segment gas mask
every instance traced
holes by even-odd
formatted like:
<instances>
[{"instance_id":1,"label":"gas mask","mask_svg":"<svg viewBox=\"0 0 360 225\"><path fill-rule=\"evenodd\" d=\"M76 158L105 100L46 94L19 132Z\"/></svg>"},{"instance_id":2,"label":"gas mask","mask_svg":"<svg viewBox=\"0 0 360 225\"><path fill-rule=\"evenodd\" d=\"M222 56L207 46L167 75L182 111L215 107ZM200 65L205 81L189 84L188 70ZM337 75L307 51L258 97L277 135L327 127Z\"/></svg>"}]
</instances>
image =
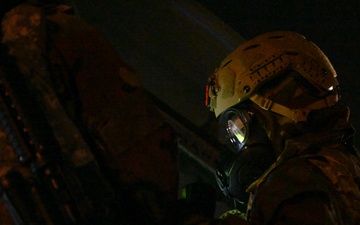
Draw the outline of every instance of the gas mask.
<instances>
[{"instance_id":1,"label":"gas mask","mask_svg":"<svg viewBox=\"0 0 360 225\"><path fill-rule=\"evenodd\" d=\"M228 149L224 150L220 157L218 167L216 171L216 176L217 182L220 188L226 196L233 198L246 205L249 195L245 190L266 171L275 160L275 155L265 131L253 113L245 109L238 106L225 110L220 116L220 129L223 131L227 141Z\"/></svg>"}]
</instances>

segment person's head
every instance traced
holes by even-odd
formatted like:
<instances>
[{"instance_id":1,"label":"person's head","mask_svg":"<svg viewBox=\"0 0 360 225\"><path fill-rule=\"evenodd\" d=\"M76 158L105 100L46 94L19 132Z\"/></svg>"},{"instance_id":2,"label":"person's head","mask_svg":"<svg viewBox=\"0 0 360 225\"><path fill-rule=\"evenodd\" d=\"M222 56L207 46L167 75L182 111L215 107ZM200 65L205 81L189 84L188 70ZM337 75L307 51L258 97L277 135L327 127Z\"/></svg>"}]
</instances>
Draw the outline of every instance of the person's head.
<instances>
[{"instance_id":1,"label":"person's head","mask_svg":"<svg viewBox=\"0 0 360 225\"><path fill-rule=\"evenodd\" d=\"M221 118L227 115L227 111L245 105L258 113L273 115L271 120L275 119L277 124L306 122L309 111L333 106L338 100L338 82L336 78L336 73L326 56L316 45L297 33L291 32L270 32L254 38L241 45L225 58L219 67L209 79L208 93L210 109L214 111L216 116ZM265 121L270 117L261 116L261 123L268 132L270 121Z\"/></svg>"},{"instance_id":2,"label":"person's head","mask_svg":"<svg viewBox=\"0 0 360 225\"><path fill-rule=\"evenodd\" d=\"M292 125L298 126L307 121L307 117L310 111L333 106L338 100L338 82L336 78L336 73L326 56L316 45L297 33L291 32L269 32L254 38L241 45L222 61L220 66L209 79L207 89L208 105L220 121L220 127L224 130L230 145L233 150L243 158L243 155L252 155L250 151L259 151L260 145L262 154L269 154L266 149L273 152L275 157L281 153L284 140L288 137L286 128ZM257 158L261 158L259 153ZM266 142L270 140L271 144ZM264 164L272 163L270 161Z\"/></svg>"}]
</instances>

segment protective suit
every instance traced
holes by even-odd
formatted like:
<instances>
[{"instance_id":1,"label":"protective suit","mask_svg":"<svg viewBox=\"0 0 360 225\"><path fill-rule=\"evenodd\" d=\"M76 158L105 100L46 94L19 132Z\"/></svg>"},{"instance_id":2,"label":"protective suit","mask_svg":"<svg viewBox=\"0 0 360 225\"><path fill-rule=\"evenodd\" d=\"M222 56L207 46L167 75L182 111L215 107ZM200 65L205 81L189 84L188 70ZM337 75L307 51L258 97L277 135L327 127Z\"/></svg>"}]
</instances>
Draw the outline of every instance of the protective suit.
<instances>
[{"instance_id":1,"label":"protective suit","mask_svg":"<svg viewBox=\"0 0 360 225\"><path fill-rule=\"evenodd\" d=\"M14 0L14 5L2 17L1 50L1 89L6 113L11 121L1 118L0 135L1 151L0 155L1 205L0 224L119 224L160 224L166 212L167 206L177 199L178 176L176 134L161 115L145 90L138 84L136 72L122 60L115 50L99 31L72 14L71 7L66 5L20 4ZM9 137L9 133L14 134L15 138Z\"/></svg>"},{"instance_id":2,"label":"protective suit","mask_svg":"<svg viewBox=\"0 0 360 225\"><path fill-rule=\"evenodd\" d=\"M208 105L219 119L220 126L227 138L231 157L223 157L217 172L217 179L220 187L226 195L246 205L245 219L238 218L235 223L225 215L223 219L233 224L360 224L360 158L353 139L354 129L349 122L349 108L339 102L339 90L336 72L323 52L314 44L301 35L293 32L269 32L254 38L241 45L222 61L220 66L210 78L207 88Z\"/></svg>"}]
</instances>

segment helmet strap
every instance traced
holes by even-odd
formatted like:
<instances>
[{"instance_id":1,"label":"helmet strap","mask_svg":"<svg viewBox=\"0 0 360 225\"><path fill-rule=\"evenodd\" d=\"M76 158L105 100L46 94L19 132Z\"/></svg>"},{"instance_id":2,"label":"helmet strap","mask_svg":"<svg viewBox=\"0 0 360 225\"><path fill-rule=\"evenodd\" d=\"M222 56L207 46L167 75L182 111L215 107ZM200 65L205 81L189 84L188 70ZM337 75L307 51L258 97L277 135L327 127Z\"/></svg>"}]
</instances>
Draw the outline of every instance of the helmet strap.
<instances>
[{"instance_id":1,"label":"helmet strap","mask_svg":"<svg viewBox=\"0 0 360 225\"><path fill-rule=\"evenodd\" d=\"M334 99L334 95L329 95L324 98L317 101L308 106L308 108L298 109L291 109L283 105L282 105L262 96L255 94L249 99L263 109L277 113L286 117L297 123L298 122L305 121L307 120L307 116L313 109L317 109L327 107L333 106L337 101L337 100L336 96Z\"/></svg>"}]
</instances>

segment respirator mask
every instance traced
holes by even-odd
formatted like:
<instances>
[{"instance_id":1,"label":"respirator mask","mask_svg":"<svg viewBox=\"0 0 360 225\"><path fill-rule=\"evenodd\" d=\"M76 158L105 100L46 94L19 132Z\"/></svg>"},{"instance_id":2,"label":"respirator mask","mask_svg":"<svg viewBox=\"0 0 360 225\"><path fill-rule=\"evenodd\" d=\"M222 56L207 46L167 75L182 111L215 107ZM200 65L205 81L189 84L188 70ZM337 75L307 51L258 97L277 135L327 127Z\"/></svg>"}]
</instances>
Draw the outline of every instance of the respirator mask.
<instances>
[{"instance_id":1,"label":"respirator mask","mask_svg":"<svg viewBox=\"0 0 360 225\"><path fill-rule=\"evenodd\" d=\"M268 169L275 160L275 156L271 144L265 131L257 119L254 113L240 106L236 106L225 111L220 115L220 127L226 138L228 148L223 150L220 156L218 167L216 171L216 179L220 188L225 195L245 204L247 203L249 195L245 190Z\"/></svg>"}]
</instances>

